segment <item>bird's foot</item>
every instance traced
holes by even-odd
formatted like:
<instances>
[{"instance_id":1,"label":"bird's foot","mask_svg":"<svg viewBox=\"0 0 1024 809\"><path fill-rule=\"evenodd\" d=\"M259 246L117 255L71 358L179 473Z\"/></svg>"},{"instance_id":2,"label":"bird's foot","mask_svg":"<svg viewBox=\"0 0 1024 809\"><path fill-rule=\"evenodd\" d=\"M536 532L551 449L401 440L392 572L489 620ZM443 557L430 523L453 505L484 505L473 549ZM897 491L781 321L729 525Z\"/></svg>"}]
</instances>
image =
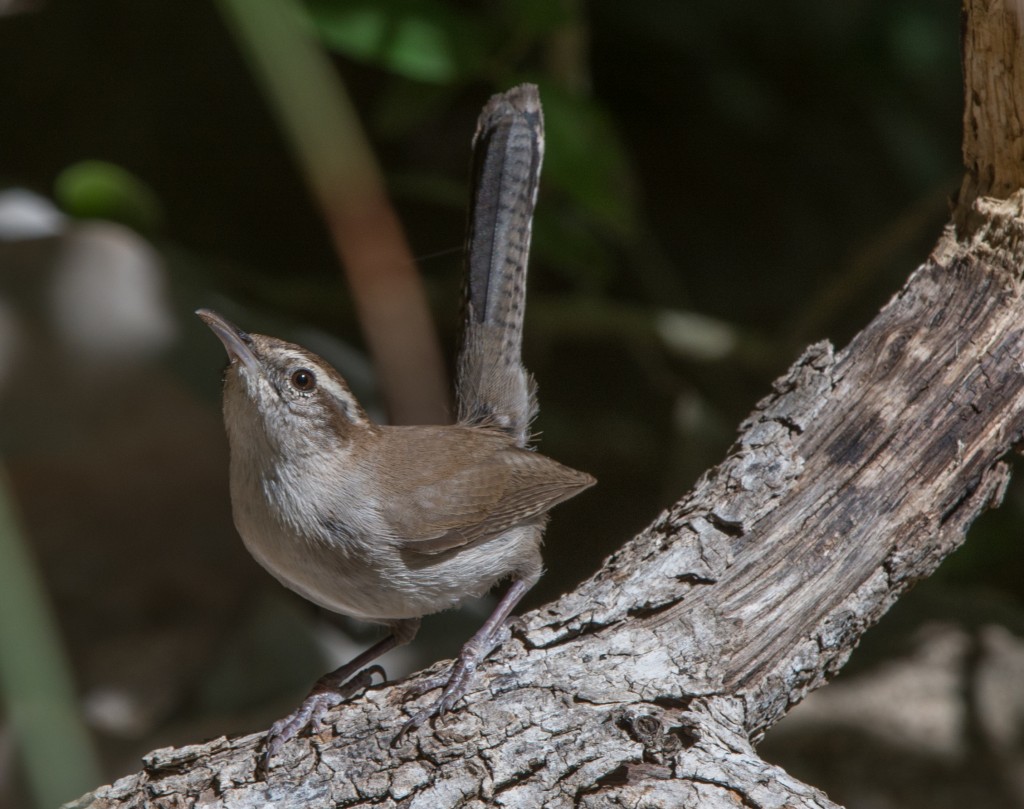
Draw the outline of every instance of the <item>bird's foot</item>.
<instances>
[{"instance_id":1,"label":"bird's foot","mask_svg":"<svg viewBox=\"0 0 1024 809\"><path fill-rule=\"evenodd\" d=\"M408 692L411 698L416 698L439 688L443 689L438 699L412 716L402 727L392 742L393 746L399 744L408 732L417 728L430 718L442 716L449 711L458 700L464 696L476 670L489 654L506 641L510 635L510 628L503 626L490 636L475 636L464 645L448 674L428 678L411 686Z\"/></svg>"},{"instance_id":2,"label":"bird's foot","mask_svg":"<svg viewBox=\"0 0 1024 809\"><path fill-rule=\"evenodd\" d=\"M271 759L285 744L308 726L312 728L314 733L321 731L325 725L325 717L328 712L370 685L375 674L384 680L386 676L383 668L378 665L370 665L352 676L339 682L338 672L333 672L319 679L301 705L292 713L275 722L268 731L259 765L261 772L266 773Z\"/></svg>"}]
</instances>

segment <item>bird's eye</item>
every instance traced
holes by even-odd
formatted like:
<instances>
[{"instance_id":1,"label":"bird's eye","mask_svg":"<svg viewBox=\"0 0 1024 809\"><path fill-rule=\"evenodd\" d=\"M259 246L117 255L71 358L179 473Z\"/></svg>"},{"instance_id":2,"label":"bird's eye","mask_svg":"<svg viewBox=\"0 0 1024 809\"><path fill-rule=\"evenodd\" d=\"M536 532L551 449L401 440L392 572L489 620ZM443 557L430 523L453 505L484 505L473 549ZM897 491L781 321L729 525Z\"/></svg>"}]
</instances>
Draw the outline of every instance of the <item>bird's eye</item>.
<instances>
[{"instance_id":1,"label":"bird's eye","mask_svg":"<svg viewBox=\"0 0 1024 809\"><path fill-rule=\"evenodd\" d=\"M308 392L313 390L316 386L316 379L315 374L310 370L305 368L301 368L294 371L290 378L291 385L297 390L301 392Z\"/></svg>"}]
</instances>

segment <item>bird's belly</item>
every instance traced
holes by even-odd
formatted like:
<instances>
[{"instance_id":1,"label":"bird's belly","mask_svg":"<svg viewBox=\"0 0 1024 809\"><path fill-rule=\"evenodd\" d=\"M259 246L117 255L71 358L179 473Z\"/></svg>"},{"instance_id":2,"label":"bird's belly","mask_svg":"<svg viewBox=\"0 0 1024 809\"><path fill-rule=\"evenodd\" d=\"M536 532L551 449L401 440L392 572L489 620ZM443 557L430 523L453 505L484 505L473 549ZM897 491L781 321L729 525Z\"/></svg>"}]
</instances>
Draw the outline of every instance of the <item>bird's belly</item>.
<instances>
[{"instance_id":1,"label":"bird's belly","mask_svg":"<svg viewBox=\"0 0 1024 809\"><path fill-rule=\"evenodd\" d=\"M283 529L271 515L239 515L236 510L235 522L244 544L254 559L282 584L308 600L330 611L366 620L389 620L387 589L364 561L341 546L293 534Z\"/></svg>"},{"instance_id":2,"label":"bird's belly","mask_svg":"<svg viewBox=\"0 0 1024 809\"><path fill-rule=\"evenodd\" d=\"M501 579L517 574L535 577L540 572L540 527L520 526L483 543L453 549L440 554L421 554L403 547L400 542L357 532L339 532L335 537L299 535L284 528L269 510L261 513L245 513L236 509L235 524L253 558L281 583L313 603L337 613L369 621L385 622L422 616L457 606L463 599L482 595Z\"/></svg>"}]
</instances>

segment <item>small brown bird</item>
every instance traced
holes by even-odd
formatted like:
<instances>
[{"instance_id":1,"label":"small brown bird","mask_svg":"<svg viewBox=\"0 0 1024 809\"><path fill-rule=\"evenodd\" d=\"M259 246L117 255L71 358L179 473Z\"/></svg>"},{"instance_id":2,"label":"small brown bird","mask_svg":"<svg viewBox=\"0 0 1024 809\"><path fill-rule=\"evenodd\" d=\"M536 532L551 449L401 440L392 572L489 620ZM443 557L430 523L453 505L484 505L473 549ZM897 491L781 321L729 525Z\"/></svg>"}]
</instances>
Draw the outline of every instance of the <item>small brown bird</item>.
<instances>
[{"instance_id":1,"label":"small brown bird","mask_svg":"<svg viewBox=\"0 0 1024 809\"><path fill-rule=\"evenodd\" d=\"M421 616L454 607L465 598L482 595L501 579L514 578L513 588L525 593L541 574L540 542L548 510L593 484L593 478L519 446L501 429L462 425L394 427L372 423L338 372L319 357L293 344L262 335L248 335L214 312L197 312L222 341L231 359L225 378L224 416L231 451L230 482L235 524L249 552L282 584L329 611L391 626L393 634L321 685L340 688L373 658L415 637ZM308 715L297 715L271 733L271 752L308 722L320 706L313 704ZM329 707L341 701L326 692L317 701ZM503 623L514 602L496 623Z\"/></svg>"},{"instance_id":2,"label":"small brown bird","mask_svg":"<svg viewBox=\"0 0 1024 809\"><path fill-rule=\"evenodd\" d=\"M502 641L505 619L542 572L540 545L549 509L594 484L594 478L525 448L535 405L533 386L520 361L527 253L543 144L539 100L533 87L525 84L493 99L484 110L477 134L478 156L469 244L466 329L459 367L459 424L440 426L382 426L371 421L336 370L306 349L271 337L246 333L209 309L196 312L223 342L230 359L224 383L224 417L231 451L230 478L234 522L249 552L282 584L330 611L390 626L391 634L349 663L321 679L298 711L271 727L266 758L310 722L366 685L378 666L367 666L385 651L413 640L422 616L453 607L508 578L512 583L490 618L463 648L448 678L429 686L445 688L436 703L411 718L403 731L449 709L462 694L476 666Z\"/></svg>"}]
</instances>

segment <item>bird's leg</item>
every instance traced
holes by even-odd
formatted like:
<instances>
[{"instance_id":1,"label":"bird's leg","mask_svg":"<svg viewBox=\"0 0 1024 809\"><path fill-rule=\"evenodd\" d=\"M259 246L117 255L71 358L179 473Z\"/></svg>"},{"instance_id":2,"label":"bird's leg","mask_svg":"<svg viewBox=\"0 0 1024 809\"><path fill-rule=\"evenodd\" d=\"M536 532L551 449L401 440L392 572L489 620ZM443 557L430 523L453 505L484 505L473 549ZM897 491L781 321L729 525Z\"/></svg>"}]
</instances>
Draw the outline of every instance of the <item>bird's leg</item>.
<instances>
[{"instance_id":1,"label":"bird's leg","mask_svg":"<svg viewBox=\"0 0 1024 809\"><path fill-rule=\"evenodd\" d=\"M410 642L414 638L419 627L419 619L411 619L394 623L392 633L347 663L320 678L315 684L301 705L292 713L274 723L268 731L260 766L265 772L271 758L280 750L282 746L309 725L318 730L323 726L326 713L370 685L375 673L385 680L385 673L381 665L368 665L392 649Z\"/></svg>"},{"instance_id":2,"label":"bird's leg","mask_svg":"<svg viewBox=\"0 0 1024 809\"><path fill-rule=\"evenodd\" d=\"M491 652L507 639L509 634L506 621L512 611L532 585L533 581L518 579L513 582L488 619L462 648L448 675L428 679L414 688L412 695L416 696L443 686L442 694L433 704L421 710L405 723L393 742L398 743L407 732L419 726L430 717L444 715L465 692L477 667Z\"/></svg>"}]
</instances>

